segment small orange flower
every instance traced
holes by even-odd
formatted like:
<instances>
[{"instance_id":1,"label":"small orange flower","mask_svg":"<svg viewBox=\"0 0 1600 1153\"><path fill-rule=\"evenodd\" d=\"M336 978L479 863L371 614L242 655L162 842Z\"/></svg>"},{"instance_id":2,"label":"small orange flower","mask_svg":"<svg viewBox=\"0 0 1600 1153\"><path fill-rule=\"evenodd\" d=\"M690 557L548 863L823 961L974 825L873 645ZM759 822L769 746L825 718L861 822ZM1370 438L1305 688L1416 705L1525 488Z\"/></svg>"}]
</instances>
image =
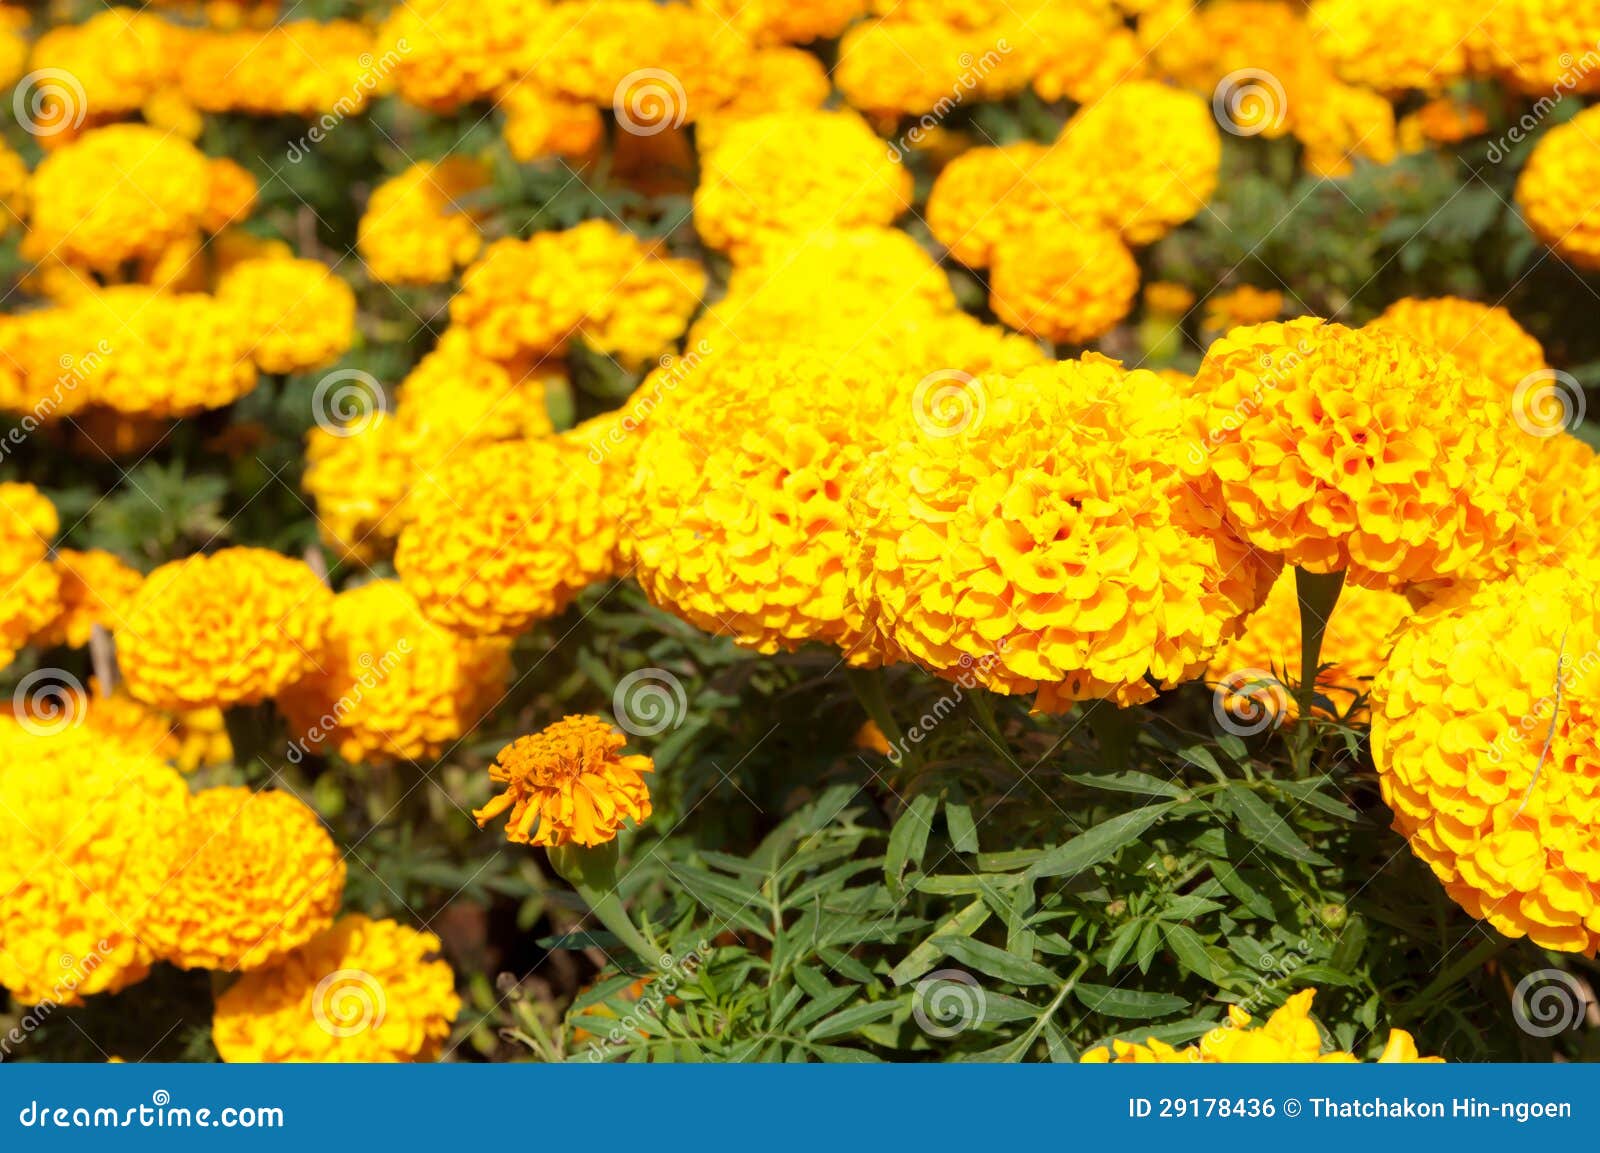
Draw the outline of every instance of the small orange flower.
<instances>
[{"instance_id":1,"label":"small orange flower","mask_svg":"<svg viewBox=\"0 0 1600 1153\"><path fill-rule=\"evenodd\" d=\"M506 835L511 842L556 847L572 843L590 847L612 841L626 819L642 823L653 811L642 774L654 771L650 757L642 755L619 755L626 739L597 716L570 715L537 734L521 737L502 749L490 771L491 780L509 787L473 814L480 828L509 809L511 813Z\"/></svg>"}]
</instances>

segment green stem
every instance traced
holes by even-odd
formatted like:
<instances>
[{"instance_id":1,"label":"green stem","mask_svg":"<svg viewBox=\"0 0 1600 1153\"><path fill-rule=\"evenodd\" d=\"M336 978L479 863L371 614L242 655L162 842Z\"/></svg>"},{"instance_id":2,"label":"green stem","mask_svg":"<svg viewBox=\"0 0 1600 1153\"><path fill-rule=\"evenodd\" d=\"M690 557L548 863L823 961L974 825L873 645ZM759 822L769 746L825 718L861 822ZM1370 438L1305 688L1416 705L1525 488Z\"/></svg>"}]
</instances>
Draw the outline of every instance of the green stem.
<instances>
[{"instance_id":1,"label":"green stem","mask_svg":"<svg viewBox=\"0 0 1600 1153\"><path fill-rule=\"evenodd\" d=\"M1308 770L1312 743L1311 736L1312 715L1324 636L1345 582L1346 573L1342 570L1334 573L1318 574L1298 567L1295 571L1301 626L1301 655L1300 680L1297 690L1298 715L1294 743L1296 769L1302 773Z\"/></svg>"},{"instance_id":2,"label":"green stem","mask_svg":"<svg viewBox=\"0 0 1600 1153\"><path fill-rule=\"evenodd\" d=\"M1420 1016L1440 993L1445 991L1510 947L1511 941L1504 938L1486 938L1462 959L1439 975L1415 997L1391 1012L1390 1019L1394 1024L1400 1024Z\"/></svg>"},{"instance_id":3,"label":"green stem","mask_svg":"<svg viewBox=\"0 0 1600 1153\"><path fill-rule=\"evenodd\" d=\"M917 764L911 745L895 718L889 704L881 669L848 668L845 675L860 704L890 744L892 751L890 759L898 763L902 761L912 768Z\"/></svg>"},{"instance_id":4,"label":"green stem","mask_svg":"<svg viewBox=\"0 0 1600 1153\"><path fill-rule=\"evenodd\" d=\"M1016 1063L1021 1061L1028 1053L1048 1022L1054 1015L1089 966L1089 958L1083 958L1061 987L1055 997L1041 1012L1027 1031L1012 1048L1005 1058L1007 1063Z\"/></svg>"},{"instance_id":5,"label":"green stem","mask_svg":"<svg viewBox=\"0 0 1600 1153\"><path fill-rule=\"evenodd\" d=\"M582 896L593 914L600 923L653 969L663 969L663 952L637 928L629 917L616 890L617 845L614 840L599 846L584 847L571 844L547 849L547 856L554 870Z\"/></svg>"},{"instance_id":6,"label":"green stem","mask_svg":"<svg viewBox=\"0 0 1600 1153\"><path fill-rule=\"evenodd\" d=\"M970 711L979 727L997 747L1003 750L1007 748L1007 743L998 722L992 701L985 690L975 687L968 691L966 698Z\"/></svg>"},{"instance_id":7,"label":"green stem","mask_svg":"<svg viewBox=\"0 0 1600 1153\"><path fill-rule=\"evenodd\" d=\"M1130 767L1132 750L1139 730L1139 720L1132 709L1122 709L1106 699L1083 702L1084 716L1100 745L1108 767L1120 770Z\"/></svg>"}]
</instances>

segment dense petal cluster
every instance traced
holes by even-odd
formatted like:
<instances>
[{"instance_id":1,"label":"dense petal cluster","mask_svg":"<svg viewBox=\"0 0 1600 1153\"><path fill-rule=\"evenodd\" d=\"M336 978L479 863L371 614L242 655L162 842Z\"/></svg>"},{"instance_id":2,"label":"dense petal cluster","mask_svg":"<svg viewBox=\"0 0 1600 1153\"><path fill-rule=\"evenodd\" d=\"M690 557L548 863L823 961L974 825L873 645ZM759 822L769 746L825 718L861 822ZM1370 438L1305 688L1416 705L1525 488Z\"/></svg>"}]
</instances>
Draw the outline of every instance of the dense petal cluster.
<instances>
[{"instance_id":1,"label":"dense petal cluster","mask_svg":"<svg viewBox=\"0 0 1600 1153\"><path fill-rule=\"evenodd\" d=\"M1014 378L984 377L962 383L958 397L966 418L948 427L910 421L900 439L872 460L851 498L855 591L887 651L938 673L1006 693L1035 692L1040 709L1060 711L1075 700L1109 698L1125 704L1151 699L1154 687L1193 679L1266 596L1274 568L1222 524L1210 482L1186 479L1179 460L1186 401L1158 376L1092 357L1029 370Z\"/></svg>"},{"instance_id":2,"label":"dense petal cluster","mask_svg":"<svg viewBox=\"0 0 1600 1153\"><path fill-rule=\"evenodd\" d=\"M376 581L341 593L333 601L317 670L287 689L277 698L296 740L309 752L331 747L350 762L418 761L438 756L473 728L501 698L510 675L509 642L495 638L473 639L453 634L427 620L410 594L397 581Z\"/></svg>"},{"instance_id":3,"label":"dense petal cluster","mask_svg":"<svg viewBox=\"0 0 1600 1153\"><path fill-rule=\"evenodd\" d=\"M231 1062L403 1062L436 1060L461 1005L450 965L438 957L442 944L433 933L414 930L396 922L351 914L272 965L245 973L217 999L211 1037L222 1059Z\"/></svg>"},{"instance_id":4,"label":"dense petal cluster","mask_svg":"<svg viewBox=\"0 0 1600 1153\"><path fill-rule=\"evenodd\" d=\"M573 714L535 734L521 737L502 749L490 769L490 780L507 788L473 814L480 827L509 811L506 835L509 842L554 847L569 845L594 846L613 840L626 822L641 823L651 815L651 803L643 774L654 772L649 756L621 753L627 739L599 717Z\"/></svg>"},{"instance_id":5,"label":"dense petal cluster","mask_svg":"<svg viewBox=\"0 0 1600 1153\"><path fill-rule=\"evenodd\" d=\"M114 991L143 978L156 957L146 939L147 910L177 863L175 835L187 814L188 792L182 777L153 754L139 754L114 744L86 741L81 727L52 736L29 736L19 728L6 734L4 764L0 766L0 837L7 849L0 857L0 941L0 982L20 1003L70 1005L93 993Z\"/></svg>"},{"instance_id":6,"label":"dense petal cluster","mask_svg":"<svg viewBox=\"0 0 1600 1153\"><path fill-rule=\"evenodd\" d=\"M997 317L1008 326L1052 342L1081 345L1090 343L1117 325L1128 314L1139 291L1139 270L1134 257L1115 231L1103 227L1077 228L1065 227L1004 240L995 248L990 280L990 305Z\"/></svg>"},{"instance_id":7,"label":"dense petal cluster","mask_svg":"<svg viewBox=\"0 0 1600 1153\"><path fill-rule=\"evenodd\" d=\"M1487 403L1488 384L1455 361L1394 332L1352 329L1306 317L1292 322L1239 328L1212 344L1194 381L1201 406L1187 464L1196 473L1208 472L1218 480L1231 522L1257 547L1282 554L1287 562L1317 573L1349 570L1356 583L1397 587L1460 574L1480 559L1503 568L1497 557L1519 530L1512 500L1526 478L1525 456L1504 447L1514 432L1508 409Z\"/></svg>"},{"instance_id":8,"label":"dense petal cluster","mask_svg":"<svg viewBox=\"0 0 1600 1153\"><path fill-rule=\"evenodd\" d=\"M1532 151L1515 187L1515 201L1530 229L1560 257L1583 269L1600 268L1600 206L1589 193L1600 176L1600 108L1589 108L1546 132Z\"/></svg>"},{"instance_id":9,"label":"dense petal cluster","mask_svg":"<svg viewBox=\"0 0 1600 1153\"><path fill-rule=\"evenodd\" d=\"M59 580L59 611L34 639L34 643L46 647L57 645L80 648L88 644L95 624L112 631L129 610L130 603L143 581L143 575L112 553L97 549L85 551L60 549L52 563Z\"/></svg>"},{"instance_id":10,"label":"dense petal cluster","mask_svg":"<svg viewBox=\"0 0 1600 1153\"><path fill-rule=\"evenodd\" d=\"M218 285L216 299L234 312L249 341L250 355L261 371L282 374L306 371L332 364L348 349L354 336L356 299L348 284L317 260L262 258L242 261L226 271Z\"/></svg>"},{"instance_id":11,"label":"dense petal cluster","mask_svg":"<svg viewBox=\"0 0 1600 1153\"><path fill-rule=\"evenodd\" d=\"M0 484L0 613L0 667L9 664L34 635L47 626L60 610L60 581L56 568L46 561L47 549L60 528L56 509L33 485L8 482Z\"/></svg>"},{"instance_id":12,"label":"dense petal cluster","mask_svg":"<svg viewBox=\"0 0 1600 1153\"><path fill-rule=\"evenodd\" d=\"M483 0L469 5L450 0L428 0L396 6L376 35L379 44L402 47L393 74L396 91L405 101L436 112L451 112L466 104L486 100L528 70L539 57L529 34L548 7L546 0Z\"/></svg>"},{"instance_id":13,"label":"dense petal cluster","mask_svg":"<svg viewBox=\"0 0 1600 1153\"><path fill-rule=\"evenodd\" d=\"M160 566L148 575L115 633L119 662L131 694L157 707L176 709L252 704L273 696L315 666L332 594L306 564L263 549L236 547L209 554L198 554Z\"/></svg>"},{"instance_id":14,"label":"dense petal cluster","mask_svg":"<svg viewBox=\"0 0 1600 1153\"><path fill-rule=\"evenodd\" d=\"M76 119L96 125L132 115L173 81L174 28L159 17L139 10L114 8L97 13L81 23L56 26L43 34L35 45L28 65L34 70L70 75L79 87L42 92L36 112L38 122L60 133L68 132ZM82 93L82 107L77 106L79 89Z\"/></svg>"},{"instance_id":15,"label":"dense petal cluster","mask_svg":"<svg viewBox=\"0 0 1600 1153\"><path fill-rule=\"evenodd\" d=\"M1473 589L1456 589L1423 608L1400 634L1373 691L1372 744L1384 797L1394 812L1395 827L1463 909L1511 937L1527 936L1545 948L1593 954L1600 941L1600 745L1596 702L1600 700L1600 600L1590 566L1580 572L1557 567Z\"/></svg>"},{"instance_id":16,"label":"dense petal cluster","mask_svg":"<svg viewBox=\"0 0 1600 1153\"><path fill-rule=\"evenodd\" d=\"M1141 1043L1118 1039L1090 1050L1080 1059L1085 1063L1348 1063L1362 1060L1351 1052L1326 1049L1321 1032L1310 1014L1315 989L1305 989L1293 995L1263 1023L1252 1028L1253 1016L1238 1005L1229 1005L1227 1022L1205 1034L1198 1043L1180 1049L1151 1036ZM1392 1029L1375 1063L1433 1063L1443 1059L1420 1056L1415 1040L1406 1030Z\"/></svg>"},{"instance_id":17,"label":"dense petal cluster","mask_svg":"<svg viewBox=\"0 0 1600 1153\"><path fill-rule=\"evenodd\" d=\"M1472 68L1470 32L1478 20L1466 5L1420 0L1314 0L1307 17L1315 35L1317 49L1344 81L1382 91L1404 90L1441 91L1465 77Z\"/></svg>"},{"instance_id":18,"label":"dense petal cluster","mask_svg":"<svg viewBox=\"0 0 1600 1153\"><path fill-rule=\"evenodd\" d=\"M1521 327L1505 308L1453 297L1419 298L1406 297L1390 305L1370 326L1403 333L1417 342L1443 351L1504 390L1508 402L1518 384L1550 369L1538 340Z\"/></svg>"},{"instance_id":19,"label":"dense petal cluster","mask_svg":"<svg viewBox=\"0 0 1600 1153\"><path fill-rule=\"evenodd\" d=\"M393 72L406 53L398 44L377 41L371 28L357 21L288 20L265 29L192 30L183 42L184 64L178 75L183 93L195 107L208 112L239 112L256 115L319 118L324 125L361 112L370 101L391 88ZM304 137L293 145L302 155L312 141Z\"/></svg>"},{"instance_id":20,"label":"dense petal cluster","mask_svg":"<svg viewBox=\"0 0 1600 1153\"><path fill-rule=\"evenodd\" d=\"M452 630L476 636L513 635L561 611L586 585L609 576L614 571L617 528L598 489L599 472L584 444L566 438L555 437L529 441L511 441L479 448L456 458L438 473L435 485L413 496L411 518L401 535L394 563L401 579L428 618Z\"/></svg>"},{"instance_id":21,"label":"dense petal cluster","mask_svg":"<svg viewBox=\"0 0 1600 1153\"><path fill-rule=\"evenodd\" d=\"M760 44L798 44L836 37L854 20L864 14L868 6L867 0L816 0L802 5L781 0L694 0L699 5L714 13L721 19L731 23L754 42Z\"/></svg>"},{"instance_id":22,"label":"dense petal cluster","mask_svg":"<svg viewBox=\"0 0 1600 1153\"><path fill-rule=\"evenodd\" d=\"M461 199L482 188L489 181L485 166L463 158L417 163L374 188L358 226L357 249L372 276L388 284L443 284L476 256L481 246L481 235L475 217L461 206Z\"/></svg>"},{"instance_id":23,"label":"dense petal cluster","mask_svg":"<svg viewBox=\"0 0 1600 1153\"><path fill-rule=\"evenodd\" d=\"M144 934L161 958L181 967L232 971L260 968L332 925L342 899L346 870L344 860L315 812L291 793L274 790L255 792L240 787L218 787L196 793L177 837L177 864L169 881L151 901Z\"/></svg>"}]
</instances>

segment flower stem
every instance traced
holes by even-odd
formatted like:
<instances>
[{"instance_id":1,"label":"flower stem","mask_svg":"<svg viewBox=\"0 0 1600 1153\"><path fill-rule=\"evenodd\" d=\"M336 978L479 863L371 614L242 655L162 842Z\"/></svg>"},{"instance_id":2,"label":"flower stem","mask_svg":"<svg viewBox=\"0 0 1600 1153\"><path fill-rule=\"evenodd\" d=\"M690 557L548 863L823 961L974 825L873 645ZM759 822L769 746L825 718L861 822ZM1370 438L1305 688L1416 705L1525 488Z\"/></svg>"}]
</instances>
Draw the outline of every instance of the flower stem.
<instances>
[{"instance_id":1,"label":"flower stem","mask_svg":"<svg viewBox=\"0 0 1600 1153\"><path fill-rule=\"evenodd\" d=\"M1311 750L1311 727L1317 679L1321 664L1321 651L1326 630L1344 585L1346 574L1344 570L1327 574L1312 573L1298 567L1295 572L1301 627L1301 656L1300 681L1297 690L1298 715L1294 743L1296 768L1301 772L1308 770Z\"/></svg>"},{"instance_id":2,"label":"flower stem","mask_svg":"<svg viewBox=\"0 0 1600 1153\"><path fill-rule=\"evenodd\" d=\"M897 763L903 762L912 767L917 763L910 744L896 720L890 707L881 669L847 668L845 672L846 678L863 709L879 729L893 750L890 759Z\"/></svg>"},{"instance_id":3,"label":"flower stem","mask_svg":"<svg viewBox=\"0 0 1600 1153\"><path fill-rule=\"evenodd\" d=\"M629 917L616 891L616 871L619 853L615 840L598 846L586 847L571 844L549 848L546 854L555 872L574 887L603 926L653 969L662 969L663 952L637 928Z\"/></svg>"},{"instance_id":4,"label":"flower stem","mask_svg":"<svg viewBox=\"0 0 1600 1153\"><path fill-rule=\"evenodd\" d=\"M1131 754L1139 729L1139 722L1132 709L1123 709L1108 700L1083 701L1084 716L1101 747L1108 768L1120 770L1127 769L1131 763Z\"/></svg>"}]
</instances>

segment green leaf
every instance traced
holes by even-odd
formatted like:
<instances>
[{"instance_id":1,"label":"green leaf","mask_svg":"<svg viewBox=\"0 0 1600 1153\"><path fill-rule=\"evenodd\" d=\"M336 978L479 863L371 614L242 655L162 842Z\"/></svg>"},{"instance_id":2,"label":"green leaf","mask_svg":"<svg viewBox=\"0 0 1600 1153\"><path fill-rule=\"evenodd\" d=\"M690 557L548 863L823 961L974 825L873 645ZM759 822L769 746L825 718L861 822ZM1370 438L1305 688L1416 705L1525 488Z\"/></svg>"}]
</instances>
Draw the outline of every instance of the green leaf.
<instances>
[{"instance_id":1,"label":"green leaf","mask_svg":"<svg viewBox=\"0 0 1600 1153\"><path fill-rule=\"evenodd\" d=\"M890 834L884 865L885 879L891 891L898 894L904 891L903 879L907 866L920 866L925 853L938 800L930 794L925 794L914 799L896 822Z\"/></svg>"},{"instance_id":2,"label":"green leaf","mask_svg":"<svg viewBox=\"0 0 1600 1153\"><path fill-rule=\"evenodd\" d=\"M1052 850L1028 869L1029 878L1072 876L1115 855L1119 850L1136 840L1174 805L1172 801L1147 806L1112 818L1095 826L1067 843Z\"/></svg>"},{"instance_id":3,"label":"green leaf","mask_svg":"<svg viewBox=\"0 0 1600 1153\"><path fill-rule=\"evenodd\" d=\"M1127 957L1137 941L1146 922L1142 919L1135 919L1120 925L1112 936L1103 966L1108 973L1114 973Z\"/></svg>"},{"instance_id":4,"label":"green leaf","mask_svg":"<svg viewBox=\"0 0 1600 1153\"><path fill-rule=\"evenodd\" d=\"M1111 1017L1145 1019L1170 1015L1189 1007L1190 1001L1175 995L1084 983L1080 981L1073 987L1073 995L1086 1009Z\"/></svg>"},{"instance_id":5,"label":"green leaf","mask_svg":"<svg viewBox=\"0 0 1600 1153\"><path fill-rule=\"evenodd\" d=\"M899 1002L892 1000L867 1002L851 1006L826 1017L811 1028L806 1034L807 1040L817 1040L851 1033L864 1026L893 1014L899 1006Z\"/></svg>"},{"instance_id":6,"label":"green leaf","mask_svg":"<svg viewBox=\"0 0 1600 1153\"><path fill-rule=\"evenodd\" d=\"M1141 795L1185 799L1188 795L1187 791L1171 781L1167 781L1146 773L1134 771L1112 774L1070 774L1067 779L1090 788Z\"/></svg>"},{"instance_id":7,"label":"green leaf","mask_svg":"<svg viewBox=\"0 0 1600 1153\"><path fill-rule=\"evenodd\" d=\"M954 936L969 936L984 924L992 913L981 897L939 925L930 937L920 944L889 972L889 979L894 985L901 986L929 971L945 953L939 942Z\"/></svg>"},{"instance_id":8,"label":"green leaf","mask_svg":"<svg viewBox=\"0 0 1600 1153\"><path fill-rule=\"evenodd\" d=\"M1262 848L1299 862L1316 865L1326 865L1330 863L1327 858L1306 846L1291 829L1284 818L1251 790L1238 784L1229 784L1221 795L1237 819L1239 830L1245 837Z\"/></svg>"},{"instance_id":9,"label":"green leaf","mask_svg":"<svg viewBox=\"0 0 1600 1153\"><path fill-rule=\"evenodd\" d=\"M1319 963L1312 963L1299 966L1293 970L1292 976L1296 983L1321 986L1328 985L1343 987L1357 987L1362 983L1356 977L1325 964Z\"/></svg>"},{"instance_id":10,"label":"green leaf","mask_svg":"<svg viewBox=\"0 0 1600 1153\"><path fill-rule=\"evenodd\" d=\"M976 826L969 805L947 800L945 807L946 825L955 851L959 853L976 853L980 850Z\"/></svg>"},{"instance_id":11,"label":"green leaf","mask_svg":"<svg viewBox=\"0 0 1600 1153\"><path fill-rule=\"evenodd\" d=\"M1299 802L1336 817L1352 822L1359 820L1359 813L1349 805L1321 791L1320 782L1279 780L1271 781L1274 788Z\"/></svg>"},{"instance_id":12,"label":"green leaf","mask_svg":"<svg viewBox=\"0 0 1600 1153\"><path fill-rule=\"evenodd\" d=\"M1142 974L1148 972L1151 964L1162 942L1162 936L1157 921L1151 920L1145 923L1136 947L1135 960Z\"/></svg>"},{"instance_id":13,"label":"green leaf","mask_svg":"<svg viewBox=\"0 0 1600 1153\"><path fill-rule=\"evenodd\" d=\"M1182 967L1202 979L1217 984L1221 975L1201 938L1191 929L1185 925L1168 923L1163 926L1164 938Z\"/></svg>"},{"instance_id":14,"label":"green leaf","mask_svg":"<svg viewBox=\"0 0 1600 1153\"><path fill-rule=\"evenodd\" d=\"M1059 980L1052 971L1034 961L967 937L944 937L934 939L953 960L991 976L1022 986L1055 984Z\"/></svg>"},{"instance_id":15,"label":"green leaf","mask_svg":"<svg viewBox=\"0 0 1600 1153\"><path fill-rule=\"evenodd\" d=\"M1274 918L1274 910L1271 900L1248 882L1242 872L1229 863L1219 860L1212 863L1213 875L1226 891L1256 916L1267 919Z\"/></svg>"}]
</instances>

